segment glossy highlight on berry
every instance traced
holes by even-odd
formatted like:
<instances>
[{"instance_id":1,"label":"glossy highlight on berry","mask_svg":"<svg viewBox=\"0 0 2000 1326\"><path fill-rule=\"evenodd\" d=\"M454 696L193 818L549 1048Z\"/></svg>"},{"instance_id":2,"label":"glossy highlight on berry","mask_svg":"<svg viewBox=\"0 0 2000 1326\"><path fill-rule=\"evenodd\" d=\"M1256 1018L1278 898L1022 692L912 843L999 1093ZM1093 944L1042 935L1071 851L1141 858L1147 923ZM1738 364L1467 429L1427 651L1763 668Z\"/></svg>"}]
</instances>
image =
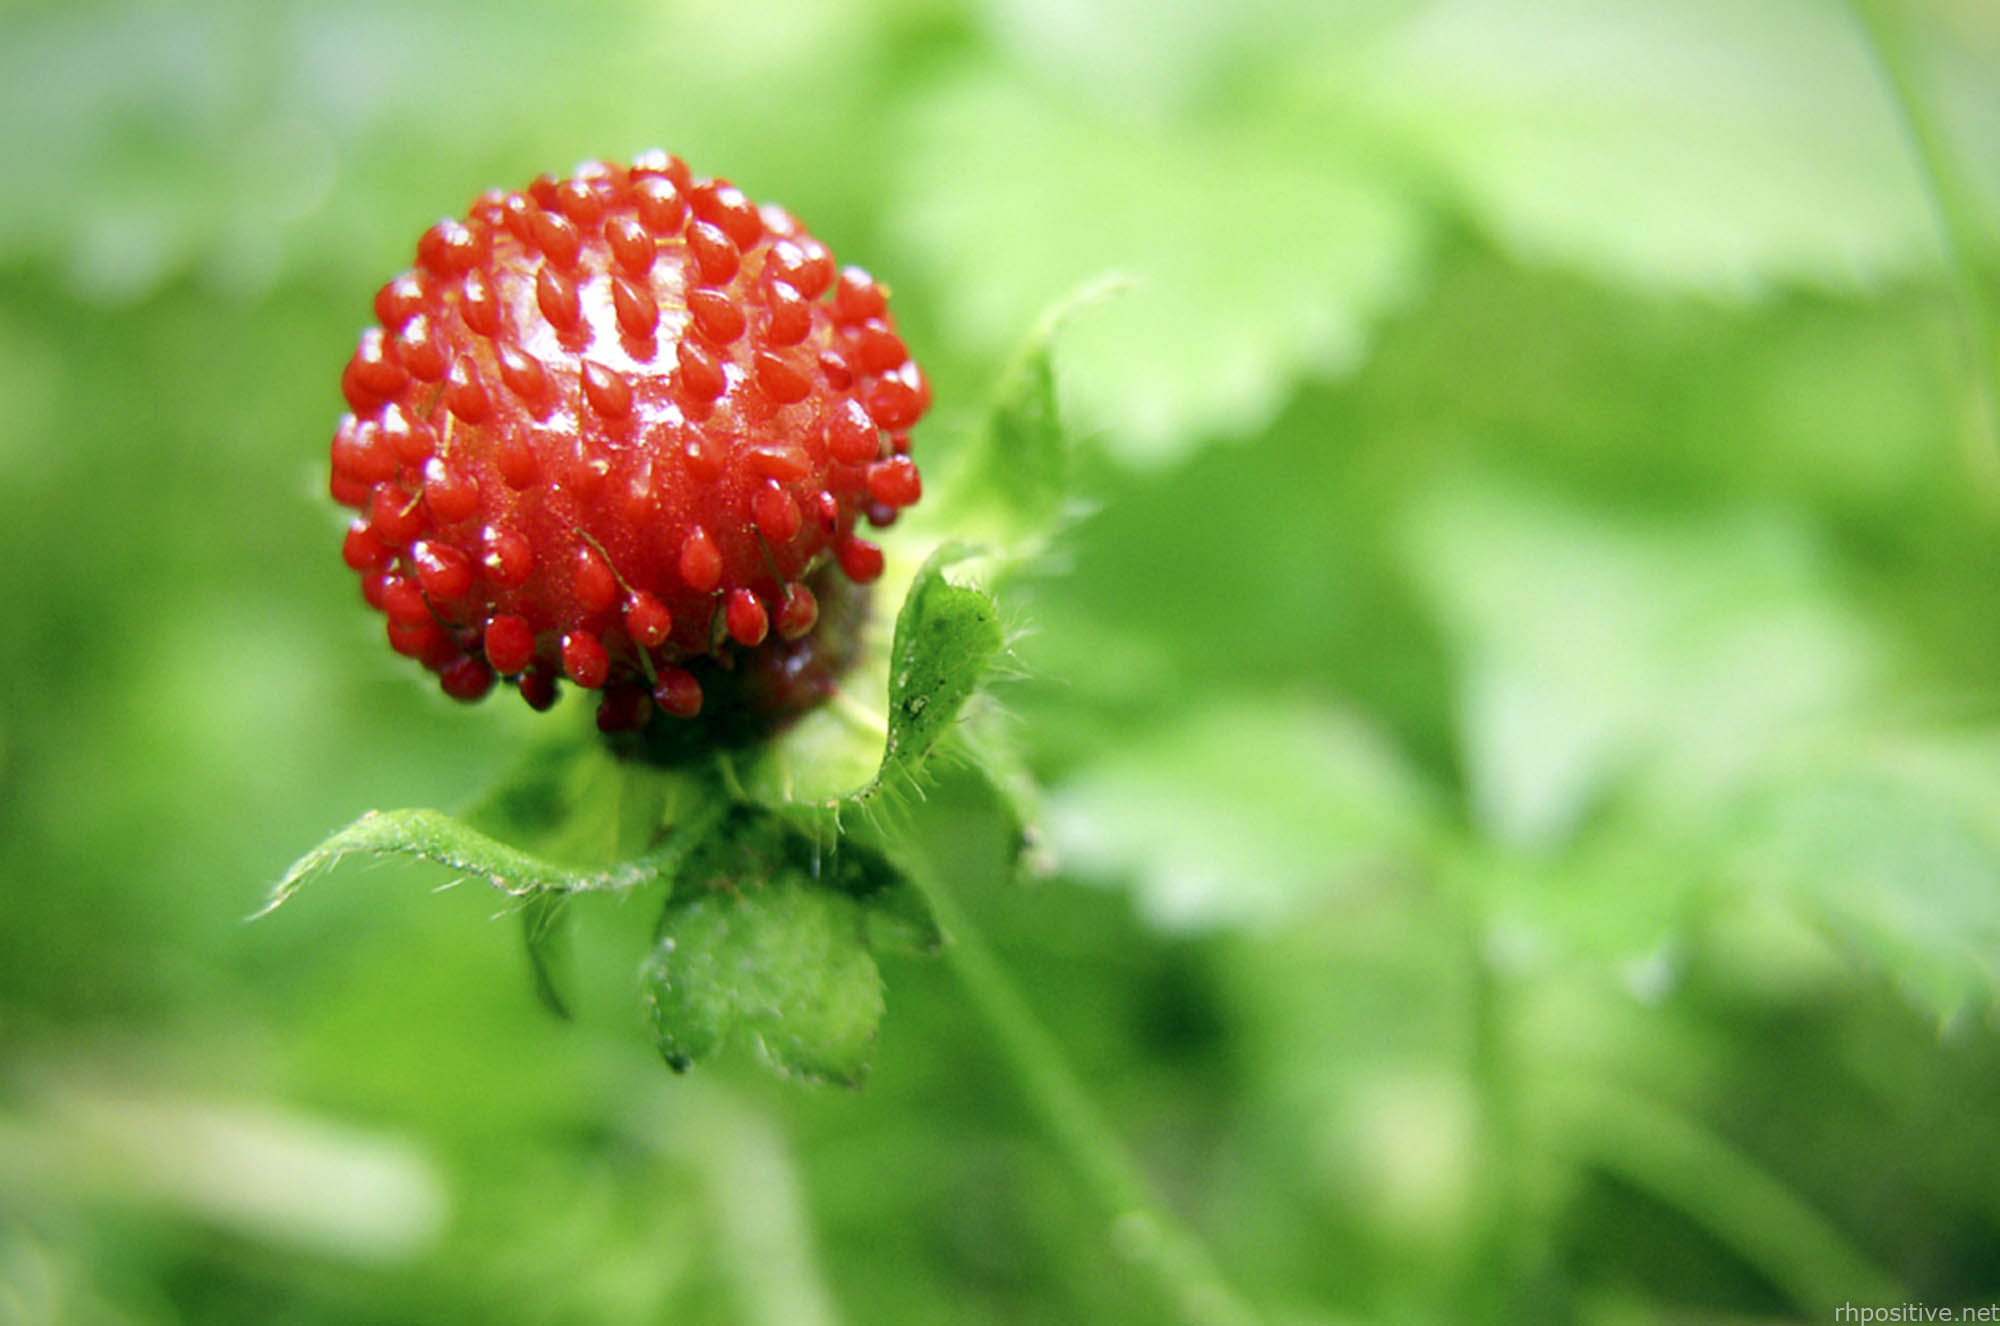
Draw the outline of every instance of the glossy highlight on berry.
<instances>
[{"instance_id":1,"label":"glossy highlight on berry","mask_svg":"<svg viewBox=\"0 0 2000 1326\"><path fill-rule=\"evenodd\" d=\"M769 703L776 719L823 696L848 647L816 649L830 631L849 634L883 562L879 546L854 534L860 520L879 528L922 494L907 431L927 411L930 389L895 328L884 289L860 268L845 267L782 208L758 205L724 179L697 179L678 158L653 151L628 167L591 161L566 178L540 177L523 190L485 193L462 220L442 220L419 239L413 269L385 283L339 381L348 408L331 440L330 494L358 514L345 527L341 554L386 622L391 646L436 673L446 695L476 701L502 679L538 710L553 704L560 680L602 693L598 718L606 732L696 716L706 703ZM759 679L816 677L811 687L760 683Z\"/></svg>"}]
</instances>

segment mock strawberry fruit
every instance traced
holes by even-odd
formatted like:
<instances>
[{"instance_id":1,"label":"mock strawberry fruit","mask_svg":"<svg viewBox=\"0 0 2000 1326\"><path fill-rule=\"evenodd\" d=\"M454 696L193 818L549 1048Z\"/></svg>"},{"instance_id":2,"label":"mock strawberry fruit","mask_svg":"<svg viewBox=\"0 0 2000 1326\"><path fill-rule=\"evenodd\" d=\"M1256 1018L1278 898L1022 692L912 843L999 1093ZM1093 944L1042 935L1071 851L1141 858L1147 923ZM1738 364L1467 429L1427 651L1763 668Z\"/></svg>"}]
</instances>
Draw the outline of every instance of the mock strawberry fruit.
<instances>
[{"instance_id":1,"label":"mock strawberry fruit","mask_svg":"<svg viewBox=\"0 0 2000 1326\"><path fill-rule=\"evenodd\" d=\"M882 572L881 549L855 532L858 519L885 526L922 491L907 432L929 406L929 389L895 329L882 288L859 268L837 269L832 254L780 208L756 205L724 180L694 179L679 159L656 152L627 167L591 162L565 180L544 175L523 191L484 194L463 221L443 220L419 240L416 266L385 286L341 382L349 407L332 438L332 496L355 511L343 549L369 603L385 615L391 647L435 671L446 694L476 701L504 676L538 709L554 702L559 678L602 693L598 722L609 731L643 725L652 710L692 717L718 679L813 676L823 602L851 613L860 596L833 578L866 585ZM802 703L793 688L778 687L780 705Z\"/></svg>"}]
</instances>

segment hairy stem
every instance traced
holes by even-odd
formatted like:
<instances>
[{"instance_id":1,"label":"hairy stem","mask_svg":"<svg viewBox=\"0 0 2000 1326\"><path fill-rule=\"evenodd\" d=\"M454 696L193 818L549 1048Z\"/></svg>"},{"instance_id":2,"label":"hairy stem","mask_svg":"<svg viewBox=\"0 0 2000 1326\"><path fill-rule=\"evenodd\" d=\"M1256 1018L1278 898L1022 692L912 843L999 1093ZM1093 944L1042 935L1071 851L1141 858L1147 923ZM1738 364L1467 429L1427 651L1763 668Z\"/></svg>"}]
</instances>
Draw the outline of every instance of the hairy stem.
<instances>
[{"instance_id":1,"label":"hairy stem","mask_svg":"<svg viewBox=\"0 0 2000 1326\"><path fill-rule=\"evenodd\" d=\"M1148 1274L1187 1326L1247 1326L1258 1319L1227 1285L1201 1243L1157 1202L1136 1166L1072 1070L1055 1039L1040 1022L935 869L917 872L932 909L949 939L947 954L978 1012L1009 1062L1029 1105L1104 1212L1109 1236L1116 1251Z\"/></svg>"}]
</instances>

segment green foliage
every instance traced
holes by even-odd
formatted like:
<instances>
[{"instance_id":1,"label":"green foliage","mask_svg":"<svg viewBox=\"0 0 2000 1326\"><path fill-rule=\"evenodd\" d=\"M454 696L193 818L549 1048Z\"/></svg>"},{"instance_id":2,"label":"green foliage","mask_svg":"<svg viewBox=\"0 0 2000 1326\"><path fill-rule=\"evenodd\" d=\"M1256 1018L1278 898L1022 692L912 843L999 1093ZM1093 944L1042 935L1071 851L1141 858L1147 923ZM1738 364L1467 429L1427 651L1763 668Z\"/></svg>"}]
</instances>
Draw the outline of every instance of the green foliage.
<instances>
[{"instance_id":1,"label":"green foliage","mask_svg":"<svg viewBox=\"0 0 2000 1326\"><path fill-rule=\"evenodd\" d=\"M1029 549L1055 527L1070 493L1074 467L1074 440L1061 423L1053 356L1057 334L1079 313L1087 315L1094 303L1127 293L1121 281L1099 280L1077 291L1048 310L1011 358L989 400L982 423L960 447L949 484L912 515L919 521L967 542L989 541L1000 548Z\"/></svg>"},{"instance_id":2,"label":"green foliage","mask_svg":"<svg viewBox=\"0 0 2000 1326\"><path fill-rule=\"evenodd\" d=\"M1302 372L1331 372L1357 363L1372 320L1401 301L1419 250L1421 220L1405 201L1300 138L1284 106L1235 124L1129 123L1115 112L1043 94L996 71L982 71L920 108L897 225L909 248L953 294L945 305L957 335L991 353L1062 294L1109 270L1131 280L1131 292L1080 319L1065 349L1080 418L1130 460L1163 465L1211 434L1253 426L1272 414L1288 381ZM1052 199L1060 199L1061 226L1040 222Z\"/></svg>"},{"instance_id":3,"label":"green foliage","mask_svg":"<svg viewBox=\"0 0 2000 1326\"><path fill-rule=\"evenodd\" d=\"M1740 878L1755 887L1776 890L1880 972L1942 1025L1980 1018L2000 1001L2000 842L1993 833L1990 810L2000 786L2000 750L1989 732L1944 741L1903 738L1853 752L1822 752L1807 770L1786 770L1749 802L1731 862Z\"/></svg>"},{"instance_id":4,"label":"green foliage","mask_svg":"<svg viewBox=\"0 0 2000 1326\"><path fill-rule=\"evenodd\" d=\"M1080 871L1130 877L1149 917L1164 927L1273 926L1322 906L1419 856L1434 825L1435 801L1390 745L1355 717L1317 705L1240 697L1218 697L1188 715L1133 738L1066 783L1051 827L1061 859ZM1198 783L1184 778L1188 768L1204 771Z\"/></svg>"}]
</instances>

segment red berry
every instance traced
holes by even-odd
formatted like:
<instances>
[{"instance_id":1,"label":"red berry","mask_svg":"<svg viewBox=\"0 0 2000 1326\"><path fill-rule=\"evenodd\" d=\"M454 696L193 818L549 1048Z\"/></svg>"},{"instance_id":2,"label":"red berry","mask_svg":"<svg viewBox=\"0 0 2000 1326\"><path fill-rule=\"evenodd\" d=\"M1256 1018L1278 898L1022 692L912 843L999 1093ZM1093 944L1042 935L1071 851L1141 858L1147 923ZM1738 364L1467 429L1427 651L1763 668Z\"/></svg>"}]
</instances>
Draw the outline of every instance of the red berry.
<instances>
[{"instance_id":1,"label":"red berry","mask_svg":"<svg viewBox=\"0 0 2000 1326\"><path fill-rule=\"evenodd\" d=\"M819 607L833 576L864 584L881 574L882 554L854 528L916 501L922 487L904 433L926 410L930 392L895 328L882 287L859 269L838 270L829 250L780 209L759 207L726 181L694 178L677 158L652 152L629 169L591 162L567 180L544 176L521 192L484 194L463 221L440 221L418 243L416 268L384 285L340 381L351 409L333 436L330 492L357 512L342 546L368 601L388 618L392 646L437 672L447 694L475 700L502 674L538 709L554 702L558 677L605 693L598 716L609 731L642 725L652 707L683 718L701 711L705 676L754 675L729 656L807 650L828 630Z\"/></svg>"}]
</instances>

